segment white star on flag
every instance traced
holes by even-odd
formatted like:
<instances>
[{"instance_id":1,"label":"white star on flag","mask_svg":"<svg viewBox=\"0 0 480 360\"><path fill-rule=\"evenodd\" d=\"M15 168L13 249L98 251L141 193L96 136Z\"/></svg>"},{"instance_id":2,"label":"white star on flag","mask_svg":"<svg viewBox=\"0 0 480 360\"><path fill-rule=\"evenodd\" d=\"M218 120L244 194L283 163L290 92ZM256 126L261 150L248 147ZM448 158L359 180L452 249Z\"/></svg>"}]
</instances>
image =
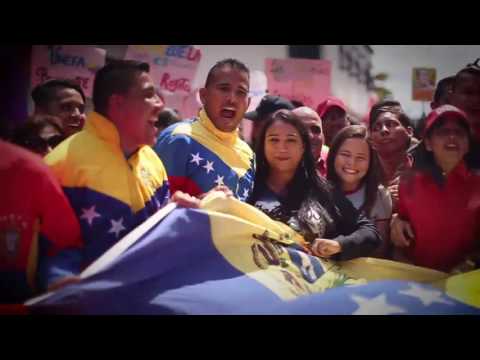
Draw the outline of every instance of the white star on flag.
<instances>
[{"instance_id":1,"label":"white star on flag","mask_svg":"<svg viewBox=\"0 0 480 360\"><path fill-rule=\"evenodd\" d=\"M224 185L224 180L223 182L224 176L217 175L217 179L213 182L216 183L218 186L223 185Z\"/></svg>"},{"instance_id":2,"label":"white star on flag","mask_svg":"<svg viewBox=\"0 0 480 360\"><path fill-rule=\"evenodd\" d=\"M371 299L358 295L352 295L351 298L358 306L358 309L351 315L387 315L391 314L406 313L405 309L387 303L385 293Z\"/></svg>"},{"instance_id":3,"label":"white star on flag","mask_svg":"<svg viewBox=\"0 0 480 360\"><path fill-rule=\"evenodd\" d=\"M422 302L424 306L428 306L436 302L449 305L454 305L453 303L443 298L442 297L442 292L437 290L429 289L424 288L416 284L410 284L410 289L406 290L399 291L399 293L416 298Z\"/></svg>"},{"instance_id":4,"label":"white star on flag","mask_svg":"<svg viewBox=\"0 0 480 360\"><path fill-rule=\"evenodd\" d=\"M120 232L127 229L123 226L123 217L118 220L119 221L111 220L111 227L108 232L109 233L114 233L117 239L118 237Z\"/></svg>"},{"instance_id":5,"label":"white star on flag","mask_svg":"<svg viewBox=\"0 0 480 360\"><path fill-rule=\"evenodd\" d=\"M91 225L92 227L93 220L98 217L101 217L101 215L95 211L96 206L94 204L91 208L87 209L82 209L83 214L79 217L82 219L86 219L86 220L90 227Z\"/></svg>"},{"instance_id":6,"label":"white star on flag","mask_svg":"<svg viewBox=\"0 0 480 360\"><path fill-rule=\"evenodd\" d=\"M196 153L198 154L195 154L191 153L192 158L190 162L191 163L196 163L198 167L200 165L200 161L204 160L204 159L200 157L199 152Z\"/></svg>"},{"instance_id":7,"label":"white star on flag","mask_svg":"<svg viewBox=\"0 0 480 360\"><path fill-rule=\"evenodd\" d=\"M210 171L214 171L213 165L214 163L213 161L211 162L207 160L207 164L204 166L202 167L206 169L207 173L208 175Z\"/></svg>"},{"instance_id":8,"label":"white star on flag","mask_svg":"<svg viewBox=\"0 0 480 360\"><path fill-rule=\"evenodd\" d=\"M245 187L243 194L243 198L244 198L246 199L249 195L249 190L246 188Z\"/></svg>"}]
</instances>

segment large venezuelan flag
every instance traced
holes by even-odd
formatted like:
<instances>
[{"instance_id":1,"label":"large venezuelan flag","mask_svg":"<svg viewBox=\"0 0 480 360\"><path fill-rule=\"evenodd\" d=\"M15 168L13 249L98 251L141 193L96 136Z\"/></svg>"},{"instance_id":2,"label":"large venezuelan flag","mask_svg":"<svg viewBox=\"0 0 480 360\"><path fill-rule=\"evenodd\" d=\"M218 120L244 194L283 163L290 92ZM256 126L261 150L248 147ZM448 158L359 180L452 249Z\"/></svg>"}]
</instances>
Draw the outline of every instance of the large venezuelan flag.
<instances>
[{"instance_id":1,"label":"large venezuelan flag","mask_svg":"<svg viewBox=\"0 0 480 360\"><path fill-rule=\"evenodd\" d=\"M126 250L113 257L81 282L63 289L42 300L30 304L29 311L37 313L112 314L480 314L480 310L455 299L431 284L448 279L444 273L381 260L360 259L342 264L321 260L302 250L303 239L282 224L272 220L256 209L235 199L227 199L221 194L213 194L202 201L204 210L175 209L162 220L135 238L133 244L125 244ZM384 279L378 274L379 270L385 274Z\"/></svg>"}]
</instances>

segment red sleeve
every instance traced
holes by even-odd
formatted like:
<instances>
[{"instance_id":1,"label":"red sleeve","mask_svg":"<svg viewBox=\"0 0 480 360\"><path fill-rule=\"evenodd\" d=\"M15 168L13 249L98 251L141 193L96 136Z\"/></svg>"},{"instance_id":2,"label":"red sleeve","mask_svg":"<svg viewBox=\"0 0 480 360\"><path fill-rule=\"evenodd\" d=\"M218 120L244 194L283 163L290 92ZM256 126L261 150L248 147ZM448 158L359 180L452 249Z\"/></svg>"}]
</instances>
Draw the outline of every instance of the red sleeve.
<instances>
[{"instance_id":1,"label":"red sleeve","mask_svg":"<svg viewBox=\"0 0 480 360\"><path fill-rule=\"evenodd\" d=\"M192 196L200 196L203 192L197 184L192 180L186 177L182 176L168 176L169 183L170 187L170 194L173 195L177 191L181 191L187 193Z\"/></svg>"},{"instance_id":2,"label":"red sleeve","mask_svg":"<svg viewBox=\"0 0 480 360\"><path fill-rule=\"evenodd\" d=\"M409 220L408 204L408 200L409 194L407 188L406 190L407 185L405 181L400 181L399 186L398 214L403 220Z\"/></svg>"}]
</instances>

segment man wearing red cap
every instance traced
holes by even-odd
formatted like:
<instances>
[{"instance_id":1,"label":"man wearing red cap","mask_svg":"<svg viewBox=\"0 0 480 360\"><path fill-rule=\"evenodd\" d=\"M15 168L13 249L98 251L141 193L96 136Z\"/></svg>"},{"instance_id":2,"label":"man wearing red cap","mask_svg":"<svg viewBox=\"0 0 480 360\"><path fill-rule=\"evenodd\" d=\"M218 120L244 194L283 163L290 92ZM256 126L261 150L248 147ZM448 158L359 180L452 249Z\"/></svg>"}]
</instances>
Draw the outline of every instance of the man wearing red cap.
<instances>
[{"instance_id":1,"label":"man wearing red cap","mask_svg":"<svg viewBox=\"0 0 480 360\"><path fill-rule=\"evenodd\" d=\"M480 233L480 172L472 168L472 150L473 134L465 113L452 105L444 105L431 112L427 118L424 133L424 139L417 150L419 154L409 175L402 175L399 190L399 212L398 217L402 220L395 219L392 223L391 239L398 248L403 248L408 259L416 265L444 271L450 271L465 261L467 257L479 249L478 237Z\"/></svg>"},{"instance_id":2,"label":"man wearing red cap","mask_svg":"<svg viewBox=\"0 0 480 360\"><path fill-rule=\"evenodd\" d=\"M325 139L325 145L330 147L332 141L336 134L346 126L350 125L347 116L347 110L346 106L342 100L338 98L334 97L329 97L317 106L317 112L322 120L323 127Z\"/></svg>"}]
</instances>

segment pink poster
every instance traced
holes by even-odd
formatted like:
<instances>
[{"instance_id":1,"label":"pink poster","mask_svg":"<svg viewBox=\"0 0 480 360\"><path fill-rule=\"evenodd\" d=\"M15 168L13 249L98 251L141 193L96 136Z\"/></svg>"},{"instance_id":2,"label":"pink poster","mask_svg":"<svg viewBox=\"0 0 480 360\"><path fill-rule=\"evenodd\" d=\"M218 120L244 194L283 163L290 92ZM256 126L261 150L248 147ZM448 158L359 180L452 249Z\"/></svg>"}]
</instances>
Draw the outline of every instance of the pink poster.
<instances>
[{"instance_id":1,"label":"pink poster","mask_svg":"<svg viewBox=\"0 0 480 360\"><path fill-rule=\"evenodd\" d=\"M87 97L91 98L93 89L93 82L96 71L105 65L106 50L101 49L85 45L33 45L32 50L31 73L31 82L32 88L37 85L51 78L63 78L75 80L80 84Z\"/></svg>"},{"instance_id":2,"label":"pink poster","mask_svg":"<svg viewBox=\"0 0 480 360\"><path fill-rule=\"evenodd\" d=\"M150 73L157 87L164 98L167 107L175 108L179 111L182 118L186 118L196 116L201 105L197 100L197 93L198 89L192 89L192 81L194 80L202 55L200 49L193 45L129 45L124 59L131 59L146 62L150 64Z\"/></svg>"},{"instance_id":3,"label":"pink poster","mask_svg":"<svg viewBox=\"0 0 480 360\"><path fill-rule=\"evenodd\" d=\"M327 60L291 59L276 59L266 58L266 73L268 80L268 86L269 94L281 96L291 100L299 101L308 106L315 109L321 101L330 95L331 83L331 62Z\"/></svg>"}]
</instances>

